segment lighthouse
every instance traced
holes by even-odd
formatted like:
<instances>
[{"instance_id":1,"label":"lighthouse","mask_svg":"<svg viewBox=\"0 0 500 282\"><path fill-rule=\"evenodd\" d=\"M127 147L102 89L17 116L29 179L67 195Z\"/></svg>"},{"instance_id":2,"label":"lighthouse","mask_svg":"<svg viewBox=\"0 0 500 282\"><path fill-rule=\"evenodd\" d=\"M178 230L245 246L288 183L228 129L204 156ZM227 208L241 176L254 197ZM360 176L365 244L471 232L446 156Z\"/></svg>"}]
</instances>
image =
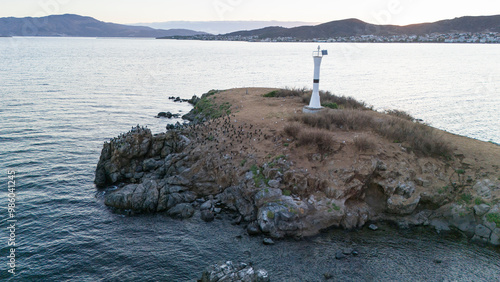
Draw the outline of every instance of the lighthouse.
<instances>
[{"instance_id":1,"label":"lighthouse","mask_svg":"<svg viewBox=\"0 0 500 282\"><path fill-rule=\"evenodd\" d=\"M319 85L320 67L323 55L328 55L327 50L321 50L319 45L317 51L313 51L314 69L313 86L313 90L309 105L304 107L303 110L304 113L314 113L320 111L322 108L320 101L319 90Z\"/></svg>"}]
</instances>

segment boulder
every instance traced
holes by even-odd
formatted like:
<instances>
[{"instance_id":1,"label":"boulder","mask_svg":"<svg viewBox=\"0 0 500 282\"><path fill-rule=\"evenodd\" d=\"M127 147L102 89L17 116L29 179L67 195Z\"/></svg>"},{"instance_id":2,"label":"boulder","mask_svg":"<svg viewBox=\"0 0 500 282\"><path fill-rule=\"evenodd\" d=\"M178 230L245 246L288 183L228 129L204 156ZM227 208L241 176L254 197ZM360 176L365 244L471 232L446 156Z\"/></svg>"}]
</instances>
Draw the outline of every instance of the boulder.
<instances>
[{"instance_id":1,"label":"boulder","mask_svg":"<svg viewBox=\"0 0 500 282\"><path fill-rule=\"evenodd\" d=\"M183 219L192 217L194 213L194 209L191 204L185 203L180 203L182 204L178 204L172 208L168 210L168 214L173 217L183 218L181 219Z\"/></svg>"},{"instance_id":2,"label":"boulder","mask_svg":"<svg viewBox=\"0 0 500 282\"><path fill-rule=\"evenodd\" d=\"M416 208L420 200L420 195L418 195L414 194L413 197L409 198L403 195L395 194L393 195L387 199L387 208L388 212L396 214L404 215L411 214Z\"/></svg>"},{"instance_id":3,"label":"boulder","mask_svg":"<svg viewBox=\"0 0 500 282\"><path fill-rule=\"evenodd\" d=\"M500 228L495 228L492 232L490 237L489 240L490 243L496 246L500 246Z\"/></svg>"},{"instance_id":4,"label":"boulder","mask_svg":"<svg viewBox=\"0 0 500 282\"><path fill-rule=\"evenodd\" d=\"M261 233L261 229L260 231L259 226L256 222L253 222L249 224L246 229L248 234L252 236L255 235L257 235Z\"/></svg>"},{"instance_id":5,"label":"boulder","mask_svg":"<svg viewBox=\"0 0 500 282\"><path fill-rule=\"evenodd\" d=\"M205 209L201 211L201 219L205 221L206 222L210 222L214 220L215 218L214 214L209 210L207 209Z\"/></svg>"},{"instance_id":6,"label":"boulder","mask_svg":"<svg viewBox=\"0 0 500 282\"><path fill-rule=\"evenodd\" d=\"M474 207L474 211L477 216L482 216L487 213L490 209L490 206L486 204L482 204L478 205L475 205Z\"/></svg>"}]
</instances>

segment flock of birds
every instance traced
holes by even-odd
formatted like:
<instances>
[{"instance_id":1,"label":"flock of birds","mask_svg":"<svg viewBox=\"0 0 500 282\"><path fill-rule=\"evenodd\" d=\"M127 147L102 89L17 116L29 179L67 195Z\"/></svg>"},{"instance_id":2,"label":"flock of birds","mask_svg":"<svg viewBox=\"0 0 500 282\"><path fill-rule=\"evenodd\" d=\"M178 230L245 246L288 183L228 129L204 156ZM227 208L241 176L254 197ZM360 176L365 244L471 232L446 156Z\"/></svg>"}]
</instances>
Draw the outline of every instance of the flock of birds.
<instances>
[{"instance_id":1,"label":"flock of birds","mask_svg":"<svg viewBox=\"0 0 500 282\"><path fill-rule=\"evenodd\" d=\"M198 146L202 146L208 149L208 152L217 153L226 158L232 158L238 155L249 154L257 154L259 150L256 145L266 142L266 146L274 144L280 139L280 136L271 135L263 132L262 128L258 128L252 124L248 124L237 120L234 115L228 115L223 117L212 119L202 123L192 124L185 125L185 133L192 141L187 150L193 150Z\"/></svg>"}]
</instances>

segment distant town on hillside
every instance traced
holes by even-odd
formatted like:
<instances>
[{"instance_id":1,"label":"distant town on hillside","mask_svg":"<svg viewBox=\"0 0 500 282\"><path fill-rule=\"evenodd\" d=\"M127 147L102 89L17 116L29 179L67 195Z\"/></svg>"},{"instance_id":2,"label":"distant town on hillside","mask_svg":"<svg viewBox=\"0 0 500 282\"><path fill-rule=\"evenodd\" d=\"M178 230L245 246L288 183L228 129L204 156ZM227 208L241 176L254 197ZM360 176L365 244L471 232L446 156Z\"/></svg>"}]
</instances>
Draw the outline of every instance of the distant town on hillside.
<instances>
[{"instance_id":1,"label":"distant town on hillside","mask_svg":"<svg viewBox=\"0 0 500 282\"><path fill-rule=\"evenodd\" d=\"M356 19L350 19L335 21L313 26L303 26L291 28L277 27L269 27L247 31L241 31L220 35L203 34L192 36L173 36L164 38L179 39L210 40L244 41L257 42L379 42L422 42L445 43L500 43L500 15L494 16L464 17L430 23L416 24L404 26L388 25L375 25Z\"/></svg>"}]
</instances>

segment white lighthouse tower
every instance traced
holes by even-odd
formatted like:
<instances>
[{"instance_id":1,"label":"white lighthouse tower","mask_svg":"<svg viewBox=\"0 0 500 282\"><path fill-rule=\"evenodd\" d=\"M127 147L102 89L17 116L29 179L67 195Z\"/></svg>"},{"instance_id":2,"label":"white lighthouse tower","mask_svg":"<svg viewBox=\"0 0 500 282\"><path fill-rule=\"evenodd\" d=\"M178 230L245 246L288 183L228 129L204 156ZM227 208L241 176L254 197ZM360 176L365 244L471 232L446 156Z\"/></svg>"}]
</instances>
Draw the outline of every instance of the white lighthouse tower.
<instances>
[{"instance_id":1,"label":"white lighthouse tower","mask_svg":"<svg viewBox=\"0 0 500 282\"><path fill-rule=\"evenodd\" d=\"M319 90L319 85L320 67L323 55L328 55L327 50L321 50L320 46L318 46L318 50L313 52L314 68L313 86L313 90L309 105L304 107L303 110L304 113L314 113L320 111L322 108L320 101Z\"/></svg>"}]
</instances>

